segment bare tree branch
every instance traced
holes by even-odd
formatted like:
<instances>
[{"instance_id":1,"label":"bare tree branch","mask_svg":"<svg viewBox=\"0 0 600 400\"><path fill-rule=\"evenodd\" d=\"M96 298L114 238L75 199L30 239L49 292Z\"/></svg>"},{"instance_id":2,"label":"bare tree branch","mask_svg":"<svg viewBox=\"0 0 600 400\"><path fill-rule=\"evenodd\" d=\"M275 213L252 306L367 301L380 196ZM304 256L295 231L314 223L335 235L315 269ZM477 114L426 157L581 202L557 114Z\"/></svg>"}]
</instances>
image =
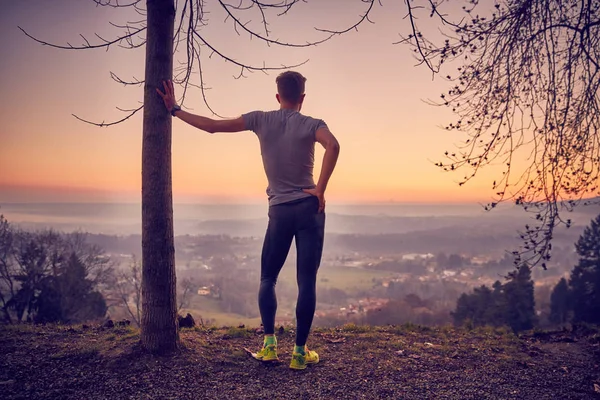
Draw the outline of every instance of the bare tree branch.
<instances>
[{"instance_id":1,"label":"bare tree branch","mask_svg":"<svg viewBox=\"0 0 600 400\"><path fill-rule=\"evenodd\" d=\"M35 37L29 34L29 33L19 26L18 28L28 37L37 42L43 45L51 47L60 49L73 50L86 50L104 48L108 49L111 45L120 43L123 41L135 36L144 31L145 31L146 27L141 27L129 32L124 35L112 40L108 40L103 38L96 34L96 36L104 43L94 44L90 44L88 40L82 35L79 35L84 39L85 44L80 46L74 46L67 43L67 45L59 45L46 42ZM140 47L141 45L137 45L131 47L133 48Z\"/></svg>"},{"instance_id":2,"label":"bare tree branch","mask_svg":"<svg viewBox=\"0 0 600 400\"><path fill-rule=\"evenodd\" d=\"M145 81L143 80L139 80L133 76L133 80L129 81L126 81L122 79L117 75L111 71L109 71L110 73L111 78L116 82L122 84L126 86L132 86L134 85L139 86L143 85Z\"/></svg>"},{"instance_id":3,"label":"bare tree branch","mask_svg":"<svg viewBox=\"0 0 600 400\"><path fill-rule=\"evenodd\" d=\"M129 114L123 118L122 119L111 122L104 122L98 123L86 120L77 116L78 115L72 114L76 119L77 119L83 122L100 127L107 127L115 125L123 122L129 119L130 118L143 108L143 105L135 109L129 110L127 110L121 109L117 107L118 111L128 112Z\"/></svg>"},{"instance_id":4,"label":"bare tree branch","mask_svg":"<svg viewBox=\"0 0 600 400\"><path fill-rule=\"evenodd\" d=\"M250 38L255 37L263 41L268 44L273 44L286 47L301 48L319 45L330 40L335 36L343 34L355 29L362 23L365 21L371 22L368 17L374 5L374 0L368 0L363 2L369 3L369 7L357 22L344 30L338 31L314 28L329 35L324 38L316 41L301 43L297 43L285 42L278 40L268 38L269 34L268 25L264 12L265 5L254 1L250 7L232 6L220 0L217 0L227 14L227 18L231 18L234 22L234 29L240 28L250 34ZM265 36L262 35L248 28L247 23L243 23L231 10L246 10L250 9L255 5L257 5L262 15L262 20L265 31ZM292 2L285 12L287 12L295 2Z\"/></svg>"},{"instance_id":5,"label":"bare tree branch","mask_svg":"<svg viewBox=\"0 0 600 400\"><path fill-rule=\"evenodd\" d=\"M189 304L189 298L191 294L194 287L194 284L192 279L187 278L182 281L181 286L182 287L183 291L179 297L179 301L178 312L182 310L183 308L187 308Z\"/></svg>"},{"instance_id":6,"label":"bare tree branch","mask_svg":"<svg viewBox=\"0 0 600 400\"><path fill-rule=\"evenodd\" d=\"M114 0L114 4L112 0L92 0L96 5L101 6L116 8L120 8L135 7L140 3L143 1L141 0L132 0L131 2L127 3L120 3L119 0Z\"/></svg>"},{"instance_id":7,"label":"bare tree branch","mask_svg":"<svg viewBox=\"0 0 600 400\"><path fill-rule=\"evenodd\" d=\"M504 165L504 172L491 186L497 196L486 207L493 210L499 202L512 201L533 214L535 222L520 233L523 243L522 248L515 252L517 262L543 263L549 259L554 229L560 225L571 226L571 221L561 216L577 205L592 201L599 195L598 186L600 175L600 100L597 95L600 85L600 71L598 63L600 52L600 4L591 0L583 0L579 2L530 0L498 2L491 8L476 1L464 0L463 17L455 15L454 22L441 12L445 1L424 0L418 11L425 11L440 24L442 42L436 44L433 36L425 37L418 29L414 5L417 0L406 0L413 32L398 43L409 43L419 60L435 74L447 63L457 68L455 74L445 76L452 85L435 105L451 108L458 120L446 126L448 131L457 130L468 137L455 151L445 153L446 160L435 164L446 171L467 170L460 186L473 179L482 168L494 165ZM520 172L515 170L515 154L524 154L528 164Z\"/></svg>"},{"instance_id":8,"label":"bare tree branch","mask_svg":"<svg viewBox=\"0 0 600 400\"><path fill-rule=\"evenodd\" d=\"M186 99L190 88L200 89L203 101L213 115L220 116L209 104L202 63L211 59L215 55L239 68L238 73L232 77L238 79L245 77L248 72L260 71L264 73L300 67L310 60L298 63L270 66L265 64L255 65L240 61L226 54L214 44L200 30L209 24L204 9L206 4L205 0L178 0L175 5L179 14L174 34L174 53L178 52L180 45L185 44L185 56L178 68L174 68L174 82L184 88L180 100L182 107L186 107ZM371 22L369 16L374 7L375 0L359 0L368 6L357 22L344 29L336 30L314 28L318 31L327 34L322 39L300 43L287 42L272 38L267 15L268 10L275 10L277 18L286 14L298 3L308 3L304 0L286 0L270 3L253 0L241 0L236 4L218 0L218 5L226 12L226 18L232 20L234 29L239 35L238 28L268 45L275 45L292 48L304 48L321 44L337 36L357 29L359 25L366 21ZM107 50L113 45L129 49L135 49L145 46L145 18L138 21L131 21L124 24L109 23L114 27L123 31L117 38L110 40L95 33L98 43L92 43L87 37L80 35L83 45L73 45L69 43L63 45L52 43L36 38L24 29L19 27L25 35L40 44L60 49L73 50L83 50L103 48ZM91 0L98 6L116 8L134 8L138 14L145 16L144 2L140 0ZM254 9L259 11L264 34L255 31L240 17L243 13ZM128 111L128 115L116 121L98 123L73 115L76 118L86 123L101 127L111 126L126 121L143 107ZM145 82L136 78L127 81L111 71L110 76L115 82L127 86L140 86ZM191 81L194 76L199 76L199 85ZM206 48L209 52L201 52L201 48Z\"/></svg>"},{"instance_id":9,"label":"bare tree branch","mask_svg":"<svg viewBox=\"0 0 600 400\"><path fill-rule=\"evenodd\" d=\"M134 255L127 271L120 273L116 287L120 301L119 303L127 312L136 325L139 327L141 320L141 281L142 277L141 272L141 266Z\"/></svg>"}]
</instances>

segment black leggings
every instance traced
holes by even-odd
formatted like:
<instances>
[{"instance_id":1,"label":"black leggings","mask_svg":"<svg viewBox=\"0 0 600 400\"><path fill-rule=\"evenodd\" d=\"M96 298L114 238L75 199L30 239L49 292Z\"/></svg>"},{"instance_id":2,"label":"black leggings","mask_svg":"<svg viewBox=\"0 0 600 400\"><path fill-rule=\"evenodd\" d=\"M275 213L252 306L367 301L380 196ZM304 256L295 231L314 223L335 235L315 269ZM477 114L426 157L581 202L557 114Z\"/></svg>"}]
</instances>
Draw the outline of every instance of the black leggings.
<instances>
[{"instance_id":1,"label":"black leggings","mask_svg":"<svg viewBox=\"0 0 600 400\"><path fill-rule=\"evenodd\" d=\"M297 253L297 273L298 295L296 307L296 320L297 324L296 345L305 346L314 316L316 304L316 278L321 259L324 239L325 213L318 213L318 200L315 196L302 199L269 207L269 220L263 246L261 261L261 280L258 301L265 334L274 334L277 303L275 288L278 276L286 260L293 238L295 238Z\"/></svg>"}]
</instances>

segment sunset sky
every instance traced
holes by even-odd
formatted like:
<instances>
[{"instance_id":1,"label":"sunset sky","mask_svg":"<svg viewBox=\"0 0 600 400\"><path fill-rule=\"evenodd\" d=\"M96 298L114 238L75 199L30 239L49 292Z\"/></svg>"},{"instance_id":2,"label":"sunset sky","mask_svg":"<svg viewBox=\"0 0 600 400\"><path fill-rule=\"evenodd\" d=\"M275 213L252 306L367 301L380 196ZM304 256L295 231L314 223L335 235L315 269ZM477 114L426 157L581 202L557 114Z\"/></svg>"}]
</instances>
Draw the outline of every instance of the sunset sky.
<instances>
[{"instance_id":1,"label":"sunset sky","mask_svg":"<svg viewBox=\"0 0 600 400\"><path fill-rule=\"evenodd\" d=\"M17 25L48 42L82 44L80 33L92 41L95 32L109 39L121 32L107 22L121 23L137 17L130 12L94 6L92 0L1 0L0 37L3 104L0 113L0 202L84 201L89 202L136 202L140 200L142 119L141 113L120 125L102 129L79 122L71 114L97 121L119 119L122 115L114 107L133 108L143 99L142 87L124 87L110 80L109 70L125 78L144 78L144 48L134 51L115 48L108 50L65 51L42 46L23 36ZM432 164L464 137L439 128L453 119L448 110L427 105L423 100L439 98L449 83L416 65L408 47L393 45L400 32L409 33L403 2L387 1L374 9L371 19L376 22L314 48L290 49L267 45L245 35L237 36L216 1L208 0L207 7L211 12L208 26L201 31L213 45L240 61L256 64L289 65L311 59L296 70L308 77L303 113L324 119L341 144L341 154L327 193L329 202L347 203L487 201L490 197L494 170L484 170L480 177L461 188L456 183L462 175L444 173ZM173 186L175 202L266 202L266 184L257 139L252 132L210 135L173 120ZM247 79L232 79L239 70L206 52L203 66L211 105L219 114L234 117L251 110L277 109L275 80L277 72L248 74ZM272 37L301 42L319 37L312 27L338 29L352 24L365 7L359 0L331 1L301 3L285 17L271 16ZM191 93L185 104L194 112L210 117L198 90ZM324 151L318 148L316 178ZM259 16L246 14L258 26Z\"/></svg>"}]
</instances>

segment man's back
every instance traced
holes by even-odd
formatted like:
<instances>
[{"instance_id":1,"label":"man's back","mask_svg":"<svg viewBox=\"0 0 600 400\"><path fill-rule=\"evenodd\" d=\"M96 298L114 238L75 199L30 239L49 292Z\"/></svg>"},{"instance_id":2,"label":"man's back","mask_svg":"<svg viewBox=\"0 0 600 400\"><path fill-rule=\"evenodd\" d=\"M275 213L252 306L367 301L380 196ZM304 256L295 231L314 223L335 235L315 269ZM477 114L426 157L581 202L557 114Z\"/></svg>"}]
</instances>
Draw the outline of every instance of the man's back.
<instances>
[{"instance_id":1,"label":"man's back","mask_svg":"<svg viewBox=\"0 0 600 400\"><path fill-rule=\"evenodd\" d=\"M302 190L315 188L313 176L315 142L317 129L326 128L326 124L321 120L303 115L297 111L286 109L264 112L259 110L242 115L247 129L255 132L259 138L264 168L268 179L267 193L270 206L296 200L311 196Z\"/></svg>"}]
</instances>

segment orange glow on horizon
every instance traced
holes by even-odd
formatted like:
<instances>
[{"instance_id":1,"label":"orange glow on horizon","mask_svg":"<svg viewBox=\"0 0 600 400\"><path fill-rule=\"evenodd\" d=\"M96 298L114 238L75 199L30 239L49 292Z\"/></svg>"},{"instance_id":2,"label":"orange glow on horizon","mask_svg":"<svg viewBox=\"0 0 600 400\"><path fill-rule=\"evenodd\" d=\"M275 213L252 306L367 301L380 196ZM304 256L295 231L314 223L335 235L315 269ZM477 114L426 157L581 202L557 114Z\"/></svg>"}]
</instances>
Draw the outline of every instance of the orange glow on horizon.
<instances>
[{"instance_id":1,"label":"orange glow on horizon","mask_svg":"<svg viewBox=\"0 0 600 400\"><path fill-rule=\"evenodd\" d=\"M0 202L37 201L139 201L141 184L141 154L142 112L114 127L100 128L85 124L72 117L72 113L90 120L109 121L124 117L115 107L132 108L143 99L143 88L119 85L111 80L108 71L113 71L123 77L143 77L144 53L113 49L96 52L61 51L37 44L22 35L13 35L17 24L48 40L63 43L76 38L79 31L92 38L94 31L106 36L108 12L118 12L78 2L63 6L32 5L27 2L11 2L0 16L0 40L8 52L0 68L4 76L10 76L3 87L18 108L3 107L0 112L3 124L0 134ZM402 12L402 5L389 3L372 14L378 24L362 26L360 33L344 35L322 45L303 50L272 48L238 37L228 24L219 24L219 13L212 14L211 27L216 44L248 62L275 65L311 59L297 70L307 77L306 98L302 113L324 119L341 144L340 158L326 194L329 202L346 203L430 202L486 202L492 197L491 183L499 170L491 168L481 172L477 180L459 188L456 181L463 176L443 173L432 164L464 137L439 128L454 119L447 109L428 106L421 100L435 98L446 89L446 83L438 79L432 82L429 71L414 66L408 48L390 45L398 33L397 12ZM238 202L266 202L266 182L257 139L252 132L210 135L173 119L172 169L174 201L197 202L223 201ZM222 115L233 117L252 110L275 108L275 73L250 75L247 79L231 79L240 71L227 63L210 59L203 65L211 107ZM292 25L306 21L321 26L331 21L323 15L303 15L300 10L292 19L273 21L273 30L278 23L287 36L302 37L304 31ZM200 92L191 90L187 95L186 106L196 113L210 117ZM323 152L317 144L315 176L318 180ZM354 19L353 11L348 9L346 17ZM72 17L65 21L65 12Z\"/></svg>"},{"instance_id":2,"label":"orange glow on horizon","mask_svg":"<svg viewBox=\"0 0 600 400\"><path fill-rule=\"evenodd\" d=\"M96 203L114 202L137 203L141 198L141 187L117 190L113 188L100 188L69 186L48 186L0 184L0 208L2 203L12 203L25 202L29 203L60 202L77 202ZM356 191L344 189L333 189L326 194L329 204L335 204L422 203L467 203L488 202L489 198L482 197L475 191L458 190L451 194L447 192L436 193L430 189L405 189L401 191ZM174 203L233 203L242 204L267 203L267 198L261 186L250 191L217 190L213 188L206 191L192 190L180 190L173 193Z\"/></svg>"}]
</instances>

